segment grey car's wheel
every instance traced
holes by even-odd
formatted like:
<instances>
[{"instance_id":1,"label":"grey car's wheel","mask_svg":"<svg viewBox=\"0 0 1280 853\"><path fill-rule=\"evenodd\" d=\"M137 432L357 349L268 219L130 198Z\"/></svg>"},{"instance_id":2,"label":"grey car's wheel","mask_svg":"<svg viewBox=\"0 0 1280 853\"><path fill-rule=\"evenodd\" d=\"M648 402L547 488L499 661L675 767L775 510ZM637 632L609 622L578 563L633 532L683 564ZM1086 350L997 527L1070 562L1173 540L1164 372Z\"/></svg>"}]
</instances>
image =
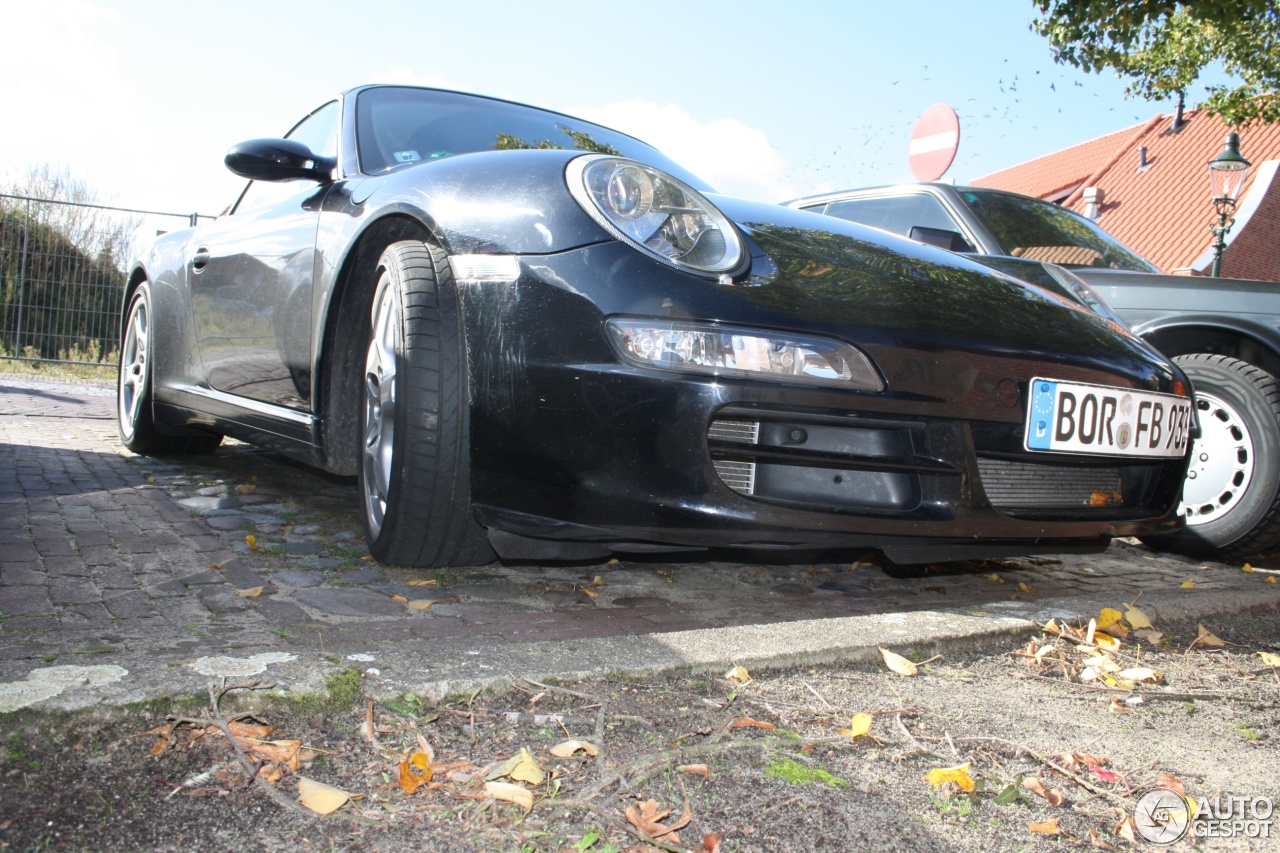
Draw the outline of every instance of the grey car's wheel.
<instances>
[{"instance_id":1,"label":"grey car's wheel","mask_svg":"<svg viewBox=\"0 0 1280 853\"><path fill-rule=\"evenodd\" d=\"M457 293L445 252L433 245L404 240L385 249L375 270L377 281L365 332L366 354L359 395L361 414L359 480L362 514L372 555L381 562L404 566L436 567L483 564L495 559L486 536L471 514L468 384L465 349Z\"/></svg>"},{"instance_id":2,"label":"grey car's wheel","mask_svg":"<svg viewBox=\"0 0 1280 853\"><path fill-rule=\"evenodd\" d=\"M1151 546L1196 556L1241 559L1266 549L1280 541L1280 467L1274 463L1280 450L1280 389L1274 376L1253 365L1227 356L1198 354L1179 356L1175 360L1191 380L1195 390L1201 436L1192 443L1191 460L1180 509L1188 526L1179 533L1143 538Z\"/></svg>"},{"instance_id":3,"label":"grey car's wheel","mask_svg":"<svg viewBox=\"0 0 1280 853\"><path fill-rule=\"evenodd\" d=\"M152 411L152 385L151 349L152 332L150 291L144 282L133 293L124 316L122 332L117 390L117 423L121 440L125 447L137 453L157 455L212 452L221 442L221 435L190 437L165 436L157 432Z\"/></svg>"}]
</instances>

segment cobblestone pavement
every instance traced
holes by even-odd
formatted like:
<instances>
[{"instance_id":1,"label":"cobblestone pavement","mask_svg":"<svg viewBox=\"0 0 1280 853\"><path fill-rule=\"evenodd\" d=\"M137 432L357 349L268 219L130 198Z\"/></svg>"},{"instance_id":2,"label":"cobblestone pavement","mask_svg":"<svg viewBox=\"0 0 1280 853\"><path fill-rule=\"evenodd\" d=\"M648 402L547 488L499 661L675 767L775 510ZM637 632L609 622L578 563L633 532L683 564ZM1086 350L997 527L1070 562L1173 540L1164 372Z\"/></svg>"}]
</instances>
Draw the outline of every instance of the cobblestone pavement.
<instances>
[{"instance_id":1,"label":"cobblestone pavement","mask_svg":"<svg viewBox=\"0 0 1280 853\"><path fill-rule=\"evenodd\" d=\"M114 422L114 390L99 382L60 382L0 374L0 683L0 711L24 702L5 698L5 689L73 705L162 695L188 678L269 672L294 686L337 664L362 666L390 692L447 678L464 680L496 667L502 650L535 650L527 665L553 667L585 654L627 668L636 656L664 657L686 635L694 645L727 643L724 655L754 653L710 629L746 629L775 658L790 654L781 637L838 634L929 619L973 626L962 631L1009 630L1014 621L1090 612L1097 602L1145 601L1172 619L1229 607L1280 602L1276 555L1255 562L1257 571L1155 553L1133 542L1117 542L1105 554L938 565L909 577L873 562L745 563L739 555L614 561L571 565L494 565L433 572L407 571L373 564L360 533L354 482L320 474L232 440L212 456L162 460L134 456L119 445ZM103 689L70 698L82 684ZM863 645L889 642L868 634Z\"/></svg>"}]
</instances>

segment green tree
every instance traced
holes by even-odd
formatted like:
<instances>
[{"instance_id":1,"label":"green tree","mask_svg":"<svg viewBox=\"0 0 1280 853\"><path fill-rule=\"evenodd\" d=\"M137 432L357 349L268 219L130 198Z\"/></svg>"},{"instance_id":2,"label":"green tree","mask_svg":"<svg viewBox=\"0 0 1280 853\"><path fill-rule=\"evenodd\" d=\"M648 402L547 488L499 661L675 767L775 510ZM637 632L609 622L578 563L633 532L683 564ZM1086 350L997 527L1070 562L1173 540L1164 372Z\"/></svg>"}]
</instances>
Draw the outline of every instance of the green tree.
<instances>
[{"instance_id":1,"label":"green tree","mask_svg":"<svg viewBox=\"0 0 1280 853\"><path fill-rule=\"evenodd\" d=\"M1280 122L1280 17L1272 0L1190 0L1176 3L1158 0L1034 0L1040 14L1031 27L1049 40L1056 60L1094 73L1110 67L1118 76L1131 78L1125 94L1149 100L1184 98L1205 67L1218 63L1237 81L1234 85L1206 85L1207 97L1201 106L1236 126Z\"/></svg>"}]
</instances>

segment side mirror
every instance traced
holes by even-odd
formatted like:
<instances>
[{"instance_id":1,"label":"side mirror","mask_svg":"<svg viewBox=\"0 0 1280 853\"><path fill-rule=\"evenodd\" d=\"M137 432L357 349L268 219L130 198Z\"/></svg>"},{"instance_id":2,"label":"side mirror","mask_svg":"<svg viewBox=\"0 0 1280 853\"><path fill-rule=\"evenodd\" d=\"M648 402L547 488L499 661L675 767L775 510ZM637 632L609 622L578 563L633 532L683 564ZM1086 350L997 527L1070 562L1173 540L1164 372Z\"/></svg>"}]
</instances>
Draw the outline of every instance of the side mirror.
<instances>
[{"instance_id":1,"label":"side mirror","mask_svg":"<svg viewBox=\"0 0 1280 853\"><path fill-rule=\"evenodd\" d=\"M959 232L943 229L939 229L920 226L913 226L908 235L912 239L955 252L975 252L974 247L969 244Z\"/></svg>"},{"instance_id":2,"label":"side mirror","mask_svg":"<svg viewBox=\"0 0 1280 853\"><path fill-rule=\"evenodd\" d=\"M225 156L224 161L228 169L239 176L253 180L267 181L308 180L319 182L331 181L335 160L316 156L306 145L296 141L284 139L254 139L234 145Z\"/></svg>"}]
</instances>

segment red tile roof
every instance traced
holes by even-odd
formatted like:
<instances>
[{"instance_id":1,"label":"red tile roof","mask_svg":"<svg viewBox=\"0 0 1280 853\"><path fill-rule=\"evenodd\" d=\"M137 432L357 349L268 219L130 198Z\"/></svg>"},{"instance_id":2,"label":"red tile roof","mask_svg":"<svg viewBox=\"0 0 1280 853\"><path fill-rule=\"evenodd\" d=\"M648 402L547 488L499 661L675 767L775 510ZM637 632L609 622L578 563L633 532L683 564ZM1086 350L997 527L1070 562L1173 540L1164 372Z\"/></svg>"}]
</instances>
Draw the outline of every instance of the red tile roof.
<instances>
[{"instance_id":1,"label":"red tile roof","mask_svg":"<svg viewBox=\"0 0 1280 853\"><path fill-rule=\"evenodd\" d=\"M1158 115L1146 122L975 180L974 185L1009 190L1054 200L1070 190L1065 205L1083 212L1082 190L1089 185L1101 188L1105 193L1098 224L1163 270L1208 266L1206 251L1213 240L1208 228L1215 219L1206 164L1221 150L1223 139L1230 129L1219 118L1194 110L1186 112L1180 131L1170 133L1171 117ZM1241 152L1253 164L1241 196L1239 221L1231 233L1223 275L1280 280L1280 180L1268 181L1276 170L1262 166L1267 161L1280 160L1280 126L1255 125L1241 130ZM1249 194L1256 183L1265 197L1251 199ZM1139 168L1141 146L1147 149L1145 168Z\"/></svg>"}]
</instances>

